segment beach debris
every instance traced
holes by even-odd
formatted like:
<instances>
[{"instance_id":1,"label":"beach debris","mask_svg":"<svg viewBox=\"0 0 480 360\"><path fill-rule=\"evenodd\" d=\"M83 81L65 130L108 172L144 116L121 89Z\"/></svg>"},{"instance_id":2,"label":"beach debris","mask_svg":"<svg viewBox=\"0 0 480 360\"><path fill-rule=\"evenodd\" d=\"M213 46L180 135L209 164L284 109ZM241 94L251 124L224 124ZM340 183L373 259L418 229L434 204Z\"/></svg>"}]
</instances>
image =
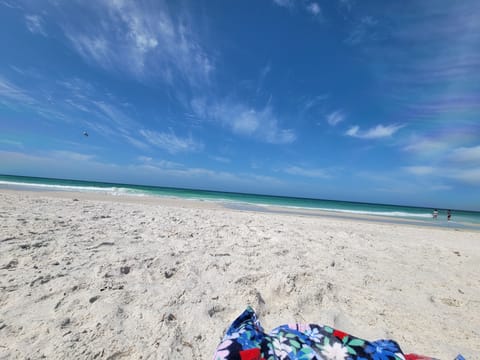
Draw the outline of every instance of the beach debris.
<instances>
[{"instance_id":1,"label":"beach debris","mask_svg":"<svg viewBox=\"0 0 480 360\"><path fill-rule=\"evenodd\" d=\"M164 273L165 278L167 278L167 279L172 277L176 272L176 268L171 268L170 270L166 270Z\"/></svg>"},{"instance_id":2,"label":"beach debris","mask_svg":"<svg viewBox=\"0 0 480 360\"><path fill-rule=\"evenodd\" d=\"M225 307L218 305L214 305L214 306L210 308L207 312L210 317L212 317L217 313L221 312L225 310Z\"/></svg>"},{"instance_id":3,"label":"beach debris","mask_svg":"<svg viewBox=\"0 0 480 360\"><path fill-rule=\"evenodd\" d=\"M120 272L121 274L125 274L125 275L129 273L131 268L130 266L124 266L120 268Z\"/></svg>"},{"instance_id":4,"label":"beach debris","mask_svg":"<svg viewBox=\"0 0 480 360\"><path fill-rule=\"evenodd\" d=\"M124 284L118 283L110 280L101 288L100 289L101 293L102 292L106 290L123 290L124 288Z\"/></svg>"},{"instance_id":5,"label":"beach debris","mask_svg":"<svg viewBox=\"0 0 480 360\"><path fill-rule=\"evenodd\" d=\"M440 299L442 303L448 306L455 307L460 307L461 305L461 304L457 299L451 298L442 298Z\"/></svg>"},{"instance_id":6,"label":"beach debris","mask_svg":"<svg viewBox=\"0 0 480 360\"><path fill-rule=\"evenodd\" d=\"M72 200L75 202L79 201L79 199L75 198Z\"/></svg>"},{"instance_id":7,"label":"beach debris","mask_svg":"<svg viewBox=\"0 0 480 360\"><path fill-rule=\"evenodd\" d=\"M69 319L68 317L64 319L61 323L61 328L64 328L68 326L71 322L70 317Z\"/></svg>"},{"instance_id":8,"label":"beach debris","mask_svg":"<svg viewBox=\"0 0 480 360\"><path fill-rule=\"evenodd\" d=\"M255 293L255 295L258 305L261 306L265 305L265 301L262 296L260 292L256 290Z\"/></svg>"},{"instance_id":9,"label":"beach debris","mask_svg":"<svg viewBox=\"0 0 480 360\"><path fill-rule=\"evenodd\" d=\"M458 256L461 256L460 252L458 251L454 251L452 252Z\"/></svg>"},{"instance_id":10,"label":"beach debris","mask_svg":"<svg viewBox=\"0 0 480 360\"><path fill-rule=\"evenodd\" d=\"M89 299L90 304L91 303L93 303L98 300L100 296L98 295L96 295L92 297Z\"/></svg>"}]
</instances>

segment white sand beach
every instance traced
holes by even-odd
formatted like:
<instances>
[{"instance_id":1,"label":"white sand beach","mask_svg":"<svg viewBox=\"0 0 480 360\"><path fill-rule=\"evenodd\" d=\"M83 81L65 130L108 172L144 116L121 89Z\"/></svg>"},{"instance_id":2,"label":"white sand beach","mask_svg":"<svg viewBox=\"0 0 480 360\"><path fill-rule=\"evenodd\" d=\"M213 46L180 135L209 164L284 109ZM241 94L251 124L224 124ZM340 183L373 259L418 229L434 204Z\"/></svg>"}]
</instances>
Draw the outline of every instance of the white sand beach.
<instances>
[{"instance_id":1,"label":"white sand beach","mask_svg":"<svg viewBox=\"0 0 480 360\"><path fill-rule=\"evenodd\" d=\"M0 190L0 359L122 359L210 359L225 330L247 305L254 306L266 331L289 322L304 322L330 325L367 339L390 338L398 341L403 350L449 360L460 352L468 359L479 359L480 352L480 233L475 231L425 227L330 217L242 211L223 208L220 204L198 201L76 193L60 193Z\"/></svg>"}]
</instances>

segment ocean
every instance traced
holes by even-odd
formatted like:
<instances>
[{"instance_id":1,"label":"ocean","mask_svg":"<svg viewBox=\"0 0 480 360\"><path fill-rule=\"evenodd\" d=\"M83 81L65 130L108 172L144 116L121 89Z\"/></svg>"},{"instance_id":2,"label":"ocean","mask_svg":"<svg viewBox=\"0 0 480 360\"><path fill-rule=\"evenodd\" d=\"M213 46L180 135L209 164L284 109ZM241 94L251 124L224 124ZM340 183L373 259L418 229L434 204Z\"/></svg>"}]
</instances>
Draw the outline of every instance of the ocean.
<instances>
[{"instance_id":1,"label":"ocean","mask_svg":"<svg viewBox=\"0 0 480 360\"><path fill-rule=\"evenodd\" d=\"M43 191L72 191L105 193L113 196L118 195L143 196L159 196L219 202L227 207L241 209L247 209L261 211L271 211L272 207L280 207L286 210L305 211L316 210L331 211L343 216L351 216L359 214L379 216L389 221L410 221L417 224L463 228L480 229L480 212L459 210L452 210L452 221L448 222L446 218L447 209L439 209L438 219L434 220L432 216L433 208L428 208L381 204L289 197L201 190L138 185L46 178L5 175L0 175L0 188L7 189L17 189Z\"/></svg>"}]
</instances>

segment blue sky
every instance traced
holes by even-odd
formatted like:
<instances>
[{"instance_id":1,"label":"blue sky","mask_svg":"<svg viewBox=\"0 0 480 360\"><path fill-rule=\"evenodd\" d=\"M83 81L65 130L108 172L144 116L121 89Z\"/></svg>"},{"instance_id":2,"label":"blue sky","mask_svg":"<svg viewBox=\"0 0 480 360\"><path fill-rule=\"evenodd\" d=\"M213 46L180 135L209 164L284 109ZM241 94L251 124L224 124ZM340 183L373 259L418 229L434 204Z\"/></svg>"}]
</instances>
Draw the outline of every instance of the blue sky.
<instances>
[{"instance_id":1,"label":"blue sky","mask_svg":"<svg viewBox=\"0 0 480 360\"><path fill-rule=\"evenodd\" d=\"M348 200L459 208L480 210L480 10L477 0L399 1L318 0L198 1L24 1L0 0L0 173L133 183Z\"/></svg>"}]
</instances>

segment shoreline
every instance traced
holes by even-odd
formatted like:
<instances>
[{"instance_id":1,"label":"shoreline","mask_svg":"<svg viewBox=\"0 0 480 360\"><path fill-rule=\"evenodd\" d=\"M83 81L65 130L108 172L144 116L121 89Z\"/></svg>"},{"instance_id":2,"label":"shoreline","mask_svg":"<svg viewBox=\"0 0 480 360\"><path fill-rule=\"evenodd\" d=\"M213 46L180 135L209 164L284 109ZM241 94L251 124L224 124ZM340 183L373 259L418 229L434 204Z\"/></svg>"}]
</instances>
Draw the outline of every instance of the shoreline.
<instances>
[{"instance_id":1,"label":"shoreline","mask_svg":"<svg viewBox=\"0 0 480 360\"><path fill-rule=\"evenodd\" d=\"M54 359L73 358L107 358L111 356L155 358L210 359L225 330L247 305L255 308L266 331L285 323L313 323L328 325L367 340L388 338L398 341L404 352L413 352L443 359L452 359L459 353L472 360L480 351L478 342L480 323L480 279L477 272L480 259L480 241L476 231L386 223L361 218L349 219L336 216L313 216L304 214L233 210L212 202L83 193L0 191L0 336L3 341L0 351L0 358L25 358L34 354Z\"/></svg>"},{"instance_id":2,"label":"shoreline","mask_svg":"<svg viewBox=\"0 0 480 360\"><path fill-rule=\"evenodd\" d=\"M321 209L307 208L299 208L287 206L271 205L266 204L260 205L244 202L246 203L228 201L192 198L189 199L171 196L150 195L116 194L98 192L76 191L70 191L64 190L60 191L52 190L20 189L10 189L0 188L0 192L23 193L41 197L42 196L58 198L69 198L74 197L86 200L142 204L175 206L180 208L189 207L193 208L226 209L243 212L251 212L289 215L296 216L321 217L326 218L350 220L355 220L385 224L413 226L424 227L436 229L443 229L455 231L473 231L480 232L480 226L473 224L464 224L439 220L431 220L431 224L427 220L413 219L384 215L361 214L345 211L329 211Z\"/></svg>"}]
</instances>

